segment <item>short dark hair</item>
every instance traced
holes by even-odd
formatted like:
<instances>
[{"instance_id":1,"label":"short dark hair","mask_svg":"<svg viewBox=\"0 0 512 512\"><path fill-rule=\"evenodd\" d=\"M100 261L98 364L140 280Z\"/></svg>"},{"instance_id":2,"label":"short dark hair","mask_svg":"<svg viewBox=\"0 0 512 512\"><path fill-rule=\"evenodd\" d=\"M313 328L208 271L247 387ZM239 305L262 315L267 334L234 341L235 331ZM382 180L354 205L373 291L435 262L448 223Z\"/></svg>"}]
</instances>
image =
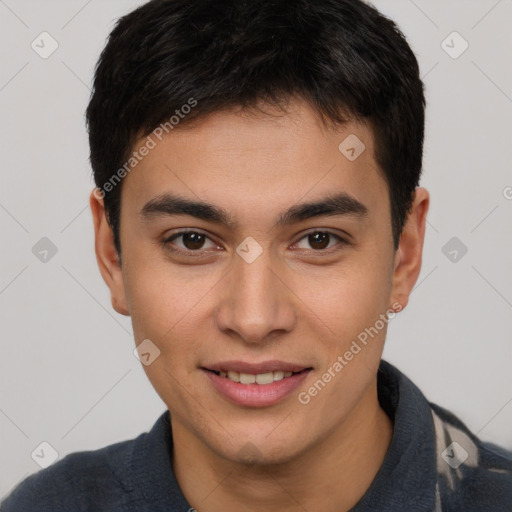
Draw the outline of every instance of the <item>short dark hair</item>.
<instances>
[{"instance_id":1,"label":"short dark hair","mask_svg":"<svg viewBox=\"0 0 512 512\"><path fill-rule=\"evenodd\" d=\"M286 111L286 104L293 96L303 98L314 108L325 124L337 125L350 120L364 120L372 128L375 140L375 158L384 174L389 190L394 247L396 248L421 175L424 131L425 99L417 61L403 34L394 23L370 5L360 0L152 0L118 20L96 65L92 95L86 113L90 147L90 159L96 185L101 191L117 250L120 255L119 220L122 182L115 186L133 165L114 175L128 161L136 139L147 136L165 122L166 132L213 112L232 106L255 107L263 100ZM181 115L184 105L194 105L185 116ZM178 123L168 121L179 113Z\"/></svg>"}]
</instances>

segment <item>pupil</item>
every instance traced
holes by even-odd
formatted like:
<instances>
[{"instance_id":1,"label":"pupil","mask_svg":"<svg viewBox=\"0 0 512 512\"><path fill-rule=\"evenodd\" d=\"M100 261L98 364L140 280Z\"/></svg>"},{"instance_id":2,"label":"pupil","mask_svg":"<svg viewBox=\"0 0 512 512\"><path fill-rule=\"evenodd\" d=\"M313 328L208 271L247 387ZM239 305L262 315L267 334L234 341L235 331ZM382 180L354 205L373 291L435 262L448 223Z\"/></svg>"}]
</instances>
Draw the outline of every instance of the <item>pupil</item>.
<instances>
[{"instance_id":1,"label":"pupil","mask_svg":"<svg viewBox=\"0 0 512 512\"><path fill-rule=\"evenodd\" d=\"M183 235L183 242L186 247L191 250L197 249L201 248L204 242L204 235L197 233L187 233Z\"/></svg>"},{"instance_id":2,"label":"pupil","mask_svg":"<svg viewBox=\"0 0 512 512\"><path fill-rule=\"evenodd\" d=\"M317 233L309 235L309 239L311 246L315 249L322 249L328 246L329 240L329 234L327 233ZM315 244L320 245L320 247L316 246L315 245Z\"/></svg>"}]
</instances>

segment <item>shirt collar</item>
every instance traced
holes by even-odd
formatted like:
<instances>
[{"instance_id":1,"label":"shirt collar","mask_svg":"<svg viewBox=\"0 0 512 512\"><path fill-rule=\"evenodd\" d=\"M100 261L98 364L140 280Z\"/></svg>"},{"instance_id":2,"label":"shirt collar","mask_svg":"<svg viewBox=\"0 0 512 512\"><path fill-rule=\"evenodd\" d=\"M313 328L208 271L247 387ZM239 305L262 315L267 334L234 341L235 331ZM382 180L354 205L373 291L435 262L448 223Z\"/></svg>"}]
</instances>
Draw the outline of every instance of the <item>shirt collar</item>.
<instances>
[{"instance_id":1,"label":"shirt collar","mask_svg":"<svg viewBox=\"0 0 512 512\"><path fill-rule=\"evenodd\" d=\"M366 493L352 510L354 512L366 512L433 511L435 506L437 472L436 474L435 437L432 417L429 404L423 394L409 379L390 363L382 360L377 375L378 397L381 406L393 422L393 434L391 442L382 465Z\"/></svg>"}]
</instances>

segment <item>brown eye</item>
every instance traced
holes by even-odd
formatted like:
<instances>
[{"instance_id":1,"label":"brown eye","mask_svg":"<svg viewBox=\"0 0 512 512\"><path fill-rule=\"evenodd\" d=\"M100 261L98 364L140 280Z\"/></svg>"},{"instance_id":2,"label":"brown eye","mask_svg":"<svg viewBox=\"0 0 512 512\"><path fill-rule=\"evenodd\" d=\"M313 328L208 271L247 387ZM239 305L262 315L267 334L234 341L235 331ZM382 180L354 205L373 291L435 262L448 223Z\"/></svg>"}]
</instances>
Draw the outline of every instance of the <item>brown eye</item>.
<instances>
[{"instance_id":1,"label":"brown eye","mask_svg":"<svg viewBox=\"0 0 512 512\"><path fill-rule=\"evenodd\" d=\"M339 240L343 246L346 242L347 243L344 239L337 235L333 233L326 231L314 231L306 235L299 241L297 245L301 243L302 240L306 240L309 247L300 247L298 248L316 251L322 251L336 244L330 243L336 241L335 239Z\"/></svg>"},{"instance_id":2,"label":"brown eye","mask_svg":"<svg viewBox=\"0 0 512 512\"><path fill-rule=\"evenodd\" d=\"M208 248L214 248L218 246L210 240L209 237L202 233L197 231L183 231L166 238L163 242L165 247L177 252L199 252ZM179 240L181 238L181 244L174 242ZM210 247L207 246L207 241L210 241ZM172 246L178 247L175 250Z\"/></svg>"},{"instance_id":3,"label":"brown eye","mask_svg":"<svg viewBox=\"0 0 512 512\"><path fill-rule=\"evenodd\" d=\"M187 249L192 250L196 250L201 249L204 243L206 237L199 233L190 232L192 233L187 233L182 235L183 244Z\"/></svg>"},{"instance_id":4,"label":"brown eye","mask_svg":"<svg viewBox=\"0 0 512 512\"><path fill-rule=\"evenodd\" d=\"M316 234L312 234L308 235L308 241L313 248L316 249L325 249L329 244L330 239L330 235L327 233L314 233Z\"/></svg>"}]
</instances>

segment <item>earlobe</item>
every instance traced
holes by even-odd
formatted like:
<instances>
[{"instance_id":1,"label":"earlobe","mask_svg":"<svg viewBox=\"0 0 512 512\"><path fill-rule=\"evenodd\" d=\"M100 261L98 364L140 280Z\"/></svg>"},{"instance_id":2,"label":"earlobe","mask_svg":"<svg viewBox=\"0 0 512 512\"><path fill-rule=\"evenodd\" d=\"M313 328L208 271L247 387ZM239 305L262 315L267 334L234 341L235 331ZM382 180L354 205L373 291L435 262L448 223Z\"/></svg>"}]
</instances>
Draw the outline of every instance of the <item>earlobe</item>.
<instances>
[{"instance_id":1,"label":"earlobe","mask_svg":"<svg viewBox=\"0 0 512 512\"><path fill-rule=\"evenodd\" d=\"M114 239L111 227L107 219L103 198L99 197L95 189L90 196L90 204L93 220L95 236L95 251L99 269L104 281L110 289L112 305L116 312L124 315L129 316L129 312L126 301L123 277L118 254L114 243Z\"/></svg>"},{"instance_id":2,"label":"earlobe","mask_svg":"<svg viewBox=\"0 0 512 512\"><path fill-rule=\"evenodd\" d=\"M405 308L408 302L410 294L418 278L421 268L426 221L429 204L429 193L425 188L416 188L413 203L403 228L398 249L395 258L395 265L393 277L393 287L391 296L392 310L394 305L399 304L401 309Z\"/></svg>"}]
</instances>

